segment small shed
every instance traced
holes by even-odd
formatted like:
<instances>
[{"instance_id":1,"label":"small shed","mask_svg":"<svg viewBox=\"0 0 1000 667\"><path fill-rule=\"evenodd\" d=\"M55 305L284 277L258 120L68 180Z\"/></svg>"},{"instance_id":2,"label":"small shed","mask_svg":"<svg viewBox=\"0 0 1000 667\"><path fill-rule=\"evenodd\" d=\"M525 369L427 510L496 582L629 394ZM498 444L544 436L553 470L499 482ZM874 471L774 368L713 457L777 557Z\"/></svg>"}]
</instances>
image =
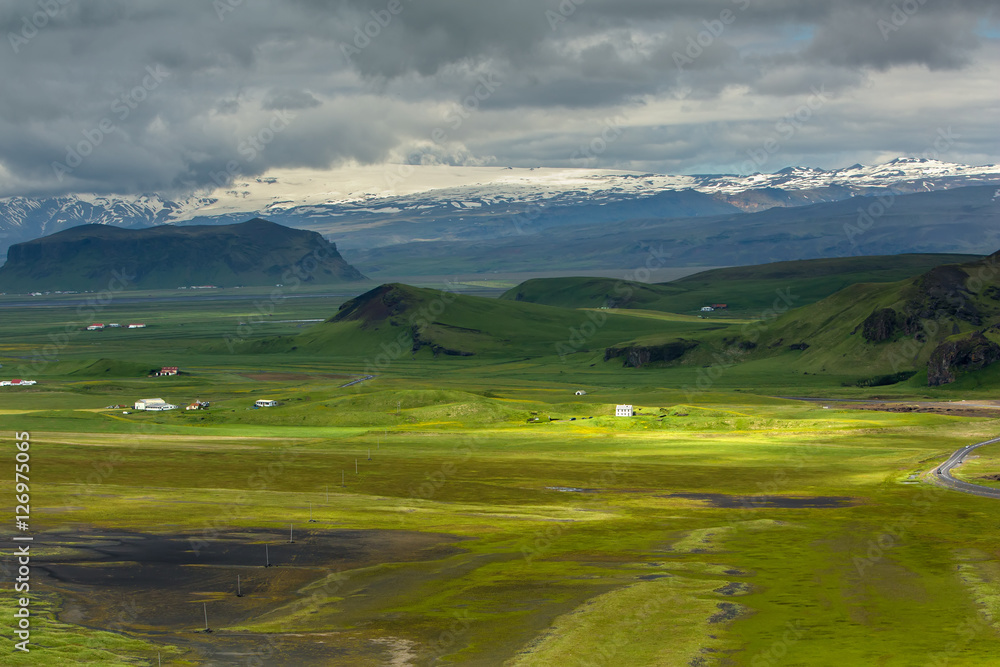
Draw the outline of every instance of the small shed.
<instances>
[{"instance_id":1,"label":"small shed","mask_svg":"<svg viewBox=\"0 0 1000 667\"><path fill-rule=\"evenodd\" d=\"M267 399L260 399L255 402L255 407L276 407L279 403L275 400Z\"/></svg>"},{"instance_id":2,"label":"small shed","mask_svg":"<svg viewBox=\"0 0 1000 667\"><path fill-rule=\"evenodd\" d=\"M575 393L576 396L583 396L587 394L588 393L584 390L577 390Z\"/></svg>"}]
</instances>

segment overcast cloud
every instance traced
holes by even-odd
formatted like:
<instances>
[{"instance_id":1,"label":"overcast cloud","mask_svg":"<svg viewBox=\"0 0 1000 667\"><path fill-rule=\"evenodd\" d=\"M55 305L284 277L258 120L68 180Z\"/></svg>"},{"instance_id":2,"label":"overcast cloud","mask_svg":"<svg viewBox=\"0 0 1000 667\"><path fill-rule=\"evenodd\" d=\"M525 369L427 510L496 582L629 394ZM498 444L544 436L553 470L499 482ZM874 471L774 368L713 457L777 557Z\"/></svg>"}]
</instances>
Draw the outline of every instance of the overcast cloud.
<instances>
[{"instance_id":1,"label":"overcast cloud","mask_svg":"<svg viewBox=\"0 0 1000 667\"><path fill-rule=\"evenodd\" d=\"M942 159L979 164L1000 162L1000 23L994 0L286 0L154 0L8 0L0 5L0 196L68 193L188 192L276 168L345 166L389 162L527 166L588 166L674 173L774 171L793 164L829 168L929 152L942 129L953 137Z\"/></svg>"}]
</instances>

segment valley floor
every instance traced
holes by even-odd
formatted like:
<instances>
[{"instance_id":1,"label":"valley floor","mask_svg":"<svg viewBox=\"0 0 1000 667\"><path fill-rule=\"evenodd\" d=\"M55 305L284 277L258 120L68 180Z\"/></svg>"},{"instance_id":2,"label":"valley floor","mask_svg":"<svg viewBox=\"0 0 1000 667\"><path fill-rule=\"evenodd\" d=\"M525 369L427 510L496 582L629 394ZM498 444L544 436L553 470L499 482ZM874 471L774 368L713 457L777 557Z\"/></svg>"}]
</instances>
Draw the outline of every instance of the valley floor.
<instances>
[{"instance_id":1,"label":"valley floor","mask_svg":"<svg viewBox=\"0 0 1000 667\"><path fill-rule=\"evenodd\" d=\"M365 411L378 424L328 426L234 423L222 412L123 416L113 411L0 414L4 430L32 432L34 652L24 657L6 636L0 646L5 664L126 664L162 664L765 665L862 664L987 665L1000 648L1000 559L995 538L996 503L919 483L919 475L958 447L996 434L994 419L867 411L751 396L688 403L666 390L636 418L615 419L601 397L543 402L532 393L570 394L557 385L482 393L437 389L409 380L374 380L338 398L346 420ZM984 449L977 473L999 472L1000 445ZM336 393L319 377L296 391ZM5 609L12 609L14 593L5 587ZM206 610L213 633L202 633ZM514 415L542 415L537 424Z\"/></svg>"},{"instance_id":2,"label":"valley floor","mask_svg":"<svg viewBox=\"0 0 1000 667\"><path fill-rule=\"evenodd\" d=\"M923 481L923 476L960 447L997 436L998 424L989 388L916 390L913 384L861 389L845 376L789 373L780 361L716 369L701 390L702 366L637 370L601 360L600 349L573 358L400 358L368 372L358 350L333 350L342 357L245 353L222 344L251 314L246 300L170 305L121 300L101 315L106 321L148 321L143 332L72 332L51 351L37 344L65 322L65 311L40 305L7 309L0 324L0 373L40 380L36 386L0 388L0 435L8 468L0 492L14 499L15 434L30 433L31 554L31 654L16 651L11 632L18 599L13 516L2 545L0 663L14 665L508 665L709 666L831 665L987 665L1000 653L1000 547L997 540L998 501L949 491ZM290 336L337 311L341 298L286 299L246 337ZM1000 487L1000 444L982 448L955 472L959 478ZM198 399L211 402L206 411L135 412L134 400L157 396L182 407ZM147 377L149 368L180 366L178 376ZM914 410L888 412L885 396L897 397ZM614 418L618 403L635 404L636 417ZM278 407L253 409L258 399L276 400ZM828 397L809 401L774 398L794 395ZM662 326L704 326L666 320Z\"/></svg>"}]
</instances>

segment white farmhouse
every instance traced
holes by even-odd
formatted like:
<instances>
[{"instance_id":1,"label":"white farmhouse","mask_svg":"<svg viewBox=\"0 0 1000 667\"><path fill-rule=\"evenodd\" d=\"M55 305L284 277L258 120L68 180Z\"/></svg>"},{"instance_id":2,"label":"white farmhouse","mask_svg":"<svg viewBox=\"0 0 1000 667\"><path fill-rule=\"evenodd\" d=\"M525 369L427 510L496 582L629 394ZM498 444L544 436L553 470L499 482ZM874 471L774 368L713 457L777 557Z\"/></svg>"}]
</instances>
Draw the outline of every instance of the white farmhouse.
<instances>
[{"instance_id":1,"label":"white farmhouse","mask_svg":"<svg viewBox=\"0 0 1000 667\"><path fill-rule=\"evenodd\" d=\"M278 401L266 399L256 400L255 405L257 407L275 407L278 405Z\"/></svg>"},{"instance_id":2,"label":"white farmhouse","mask_svg":"<svg viewBox=\"0 0 1000 667\"><path fill-rule=\"evenodd\" d=\"M630 417L634 416L634 412L633 405L616 405L616 417Z\"/></svg>"},{"instance_id":3,"label":"white farmhouse","mask_svg":"<svg viewBox=\"0 0 1000 667\"><path fill-rule=\"evenodd\" d=\"M151 398L147 399L142 399L135 402L134 407L135 410L144 411L166 411L176 409L178 406L168 403L162 399L158 398Z\"/></svg>"}]
</instances>

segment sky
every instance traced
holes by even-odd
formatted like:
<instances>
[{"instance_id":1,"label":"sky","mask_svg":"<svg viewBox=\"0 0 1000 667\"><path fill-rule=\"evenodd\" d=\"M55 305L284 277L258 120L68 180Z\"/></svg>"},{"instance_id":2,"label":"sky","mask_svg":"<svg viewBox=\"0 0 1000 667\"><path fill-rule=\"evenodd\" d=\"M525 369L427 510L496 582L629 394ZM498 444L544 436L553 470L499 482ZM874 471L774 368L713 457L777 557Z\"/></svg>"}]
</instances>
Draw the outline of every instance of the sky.
<instances>
[{"instance_id":1,"label":"sky","mask_svg":"<svg viewBox=\"0 0 1000 667\"><path fill-rule=\"evenodd\" d=\"M102 194L191 194L276 170L295 168L348 170L357 165L412 164L606 168L677 174L773 172L791 165L830 168L879 163L904 155L971 164L1000 163L1000 11L991 0L262 0L3 0L0 11L0 196L37 196L87 192Z\"/></svg>"}]
</instances>

